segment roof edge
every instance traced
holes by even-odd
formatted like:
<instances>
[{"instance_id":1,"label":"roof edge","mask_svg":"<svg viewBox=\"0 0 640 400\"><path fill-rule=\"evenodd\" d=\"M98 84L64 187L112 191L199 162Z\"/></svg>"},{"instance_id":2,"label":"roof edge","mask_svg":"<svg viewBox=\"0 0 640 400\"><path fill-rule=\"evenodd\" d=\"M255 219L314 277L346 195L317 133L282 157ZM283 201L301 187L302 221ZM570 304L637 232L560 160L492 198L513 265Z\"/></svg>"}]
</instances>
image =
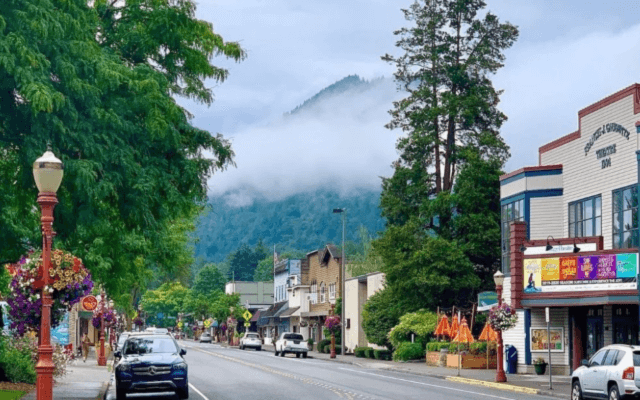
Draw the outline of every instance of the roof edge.
<instances>
[{"instance_id":1,"label":"roof edge","mask_svg":"<svg viewBox=\"0 0 640 400\"><path fill-rule=\"evenodd\" d=\"M537 171L561 170L562 170L564 165L560 164L556 165L532 166L528 167L524 167L509 173L500 176L499 180L502 181L517 175L528 172Z\"/></svg>"}]
</instances>

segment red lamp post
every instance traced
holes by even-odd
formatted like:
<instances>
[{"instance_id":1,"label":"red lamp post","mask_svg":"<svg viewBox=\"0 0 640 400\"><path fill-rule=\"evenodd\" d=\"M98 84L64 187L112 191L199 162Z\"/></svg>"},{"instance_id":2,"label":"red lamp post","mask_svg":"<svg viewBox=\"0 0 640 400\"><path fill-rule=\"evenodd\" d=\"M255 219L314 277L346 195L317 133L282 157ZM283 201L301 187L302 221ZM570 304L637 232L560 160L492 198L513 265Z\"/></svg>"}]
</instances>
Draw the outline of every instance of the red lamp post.
<instances>
[{"instance_id":1,"label":"red lamp post","mask_svg":"<svg viewBox=\"0 0 640 400\"><path fill-rule=\"evenodd\" d=\"M104 328L104 322L105 300L105 295L104 291L101 292L100 301L100 348L98 358L98 366L106 366L107 361L105 355L105 350L104 343L105 339Z\"/></svg>"},{"instance_id":2,"label":"red lamp post","mask_svg":"<svg viewBox=\"0 0 640 400\"><path fill-rule=\"evenodd\" d=\"M502 331L497 329L497 368L495 380L497 382L507 382L507 378L504 370L503 363L503 346ZM502 305L502 292L503 288L504 276L499 270L494 275L494 281L496 285L496 289L498 301L498 306Z\"/></svg>"},{"instance_id":3,"label":"red lamp post","mask_svg":"<svg viewBox=\"0 0 640 400\"><path fill-rule=\"evenodd\" d=\"M56 193L63 178L63 163L48 149L33 165L34 180L39 191L37 201L41 208L41 219L43 239L42 262L42 307L40 333L38 353L38 361L36 365L37 379L36 386L37 400L51 400L53 392L53 373L55 366L53 360L53 349L50 339L52 297L49 285L51 281L49 274L53 233L52 228L54 207L58 203Z\"/></svg>"}]
</instances>

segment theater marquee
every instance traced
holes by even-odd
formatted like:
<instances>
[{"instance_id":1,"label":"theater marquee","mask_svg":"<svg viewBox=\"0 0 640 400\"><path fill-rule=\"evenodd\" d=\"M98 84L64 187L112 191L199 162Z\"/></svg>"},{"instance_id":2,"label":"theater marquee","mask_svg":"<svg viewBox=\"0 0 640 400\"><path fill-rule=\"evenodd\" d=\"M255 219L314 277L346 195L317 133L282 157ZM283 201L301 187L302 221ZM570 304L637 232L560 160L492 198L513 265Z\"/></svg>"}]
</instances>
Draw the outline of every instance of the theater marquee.
<instances>
[{"instance_id":1,"label":"theater marquee","mask_svg":"<svg viewBox=\"0 0 640 400\"><path fill-rule=\"evenodd\" d=\"M638 253L621 253L615 254L528 259L524 259L524 292L529 294L538 293L580 291L615 290L632 290L637 288L638 262Z\"/></svg>"}]
</instances>

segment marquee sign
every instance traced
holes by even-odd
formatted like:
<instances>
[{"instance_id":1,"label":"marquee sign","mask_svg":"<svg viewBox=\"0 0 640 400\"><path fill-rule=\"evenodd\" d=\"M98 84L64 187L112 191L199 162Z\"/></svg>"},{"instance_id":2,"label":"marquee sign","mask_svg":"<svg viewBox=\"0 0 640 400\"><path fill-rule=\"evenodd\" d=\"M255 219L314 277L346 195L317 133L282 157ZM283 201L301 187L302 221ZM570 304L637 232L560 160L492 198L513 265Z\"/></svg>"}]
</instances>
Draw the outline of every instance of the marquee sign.
<instances>
[{"instance_id":1,"label":"marquee sign","mask_svg":"<svg viewBox=\"0 0 640 400\"><path fill-rule=\"evenodd\" d=\"M607 290L632 290L637 288L638 262L638 253L621 253L614 254L526 259L524 261L524 293L538 293Z\"/></svg>"}]
</instances>

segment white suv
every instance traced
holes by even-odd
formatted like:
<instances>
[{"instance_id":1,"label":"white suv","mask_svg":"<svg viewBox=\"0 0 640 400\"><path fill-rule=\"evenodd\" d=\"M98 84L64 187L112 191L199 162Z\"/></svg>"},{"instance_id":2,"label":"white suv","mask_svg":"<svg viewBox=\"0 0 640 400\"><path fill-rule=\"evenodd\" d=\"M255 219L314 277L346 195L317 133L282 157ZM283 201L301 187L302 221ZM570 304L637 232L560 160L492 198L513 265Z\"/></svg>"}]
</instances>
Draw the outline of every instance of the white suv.
<instances>
[{"instance_id":1,"label":"white suv","mask_svg":"<svg viewBox=\"0 0 640 400\"><path fill-rule=\"evenodd\" d=\"M622 345L610 345L599 350L589 361L583 360L582 365L573 372L572 379L571 400L578 400L596 398L605 398L611 400L617 400L630 397L640 397L640 391L640 346Z\"/></svg>"},{"instance_id":2,"label":"white suv","mask_svg":"<svg viewBox=\"0 0 640 400\"><path fill-rule=\"evenodd\" d=\"M295 333L286 332L281 334L279 339L275 344L275 355L278 356L284 357L286 353L292 353L296 354L297 359L301 357L307 358L308 347L301 334Z\"/></svg>"}]
</instances>

